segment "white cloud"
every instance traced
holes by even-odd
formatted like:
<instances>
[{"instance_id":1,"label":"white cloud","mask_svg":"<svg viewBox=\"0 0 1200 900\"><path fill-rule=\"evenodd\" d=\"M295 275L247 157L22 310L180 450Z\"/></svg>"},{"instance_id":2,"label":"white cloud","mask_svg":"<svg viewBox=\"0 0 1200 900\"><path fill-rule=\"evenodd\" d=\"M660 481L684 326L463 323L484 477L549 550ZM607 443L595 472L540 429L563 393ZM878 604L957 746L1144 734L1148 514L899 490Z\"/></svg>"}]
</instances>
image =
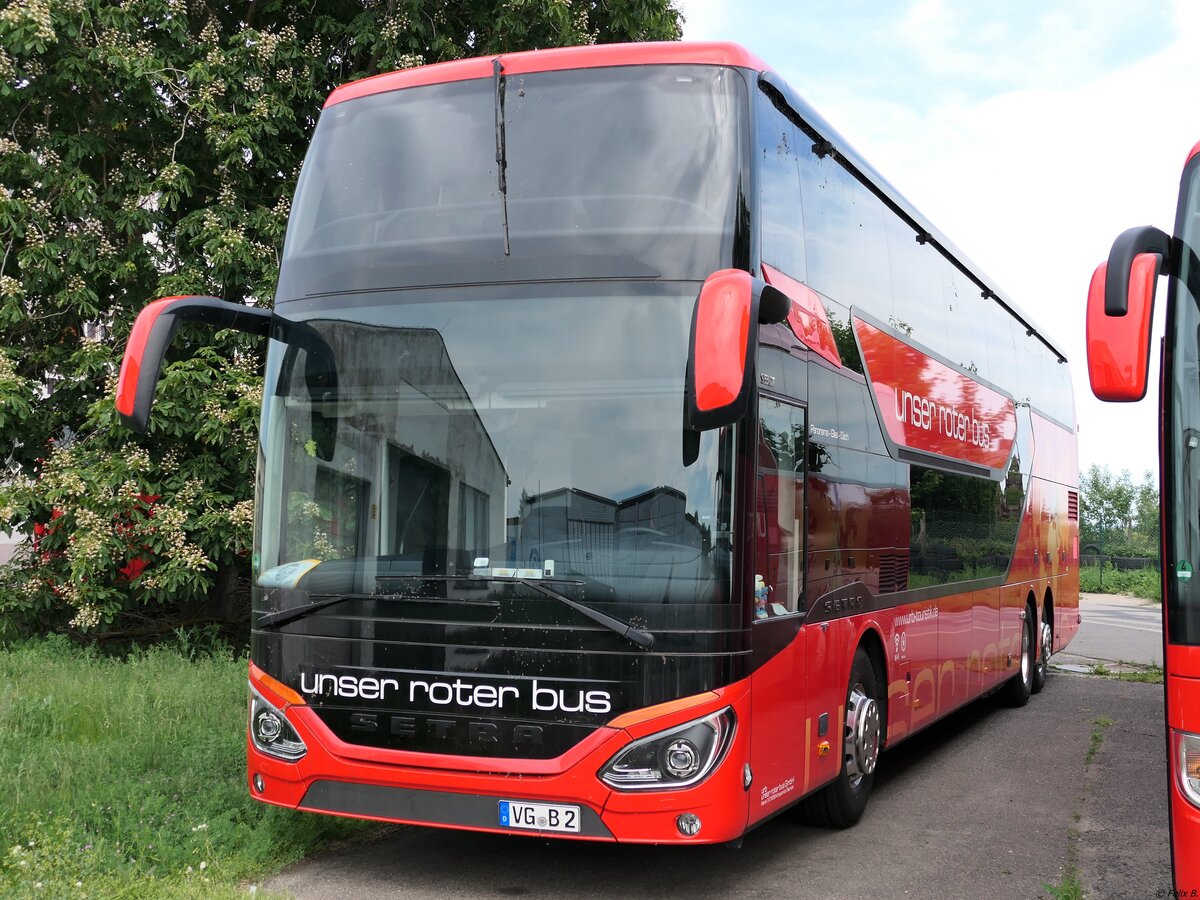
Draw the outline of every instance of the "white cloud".
<instances>
[{"instance_id":1,"label":"white cloud","mask_svg":"<svg viewBox=\"0 0 1200 900\"><path fill-rule=\"evenodd\" d=\"M685 39L694 40L719 40L724 38L716 37L724 32L731 17L733 7L725 0L680 0L675 4L681 11L685 20L684 29Z\"/></svg>"},{"instance_id":2,"label":"white cloud","mask_svg":"<svg viewBox=\"0 0 1200 900\"><path fill-rule=\"evenodd\" d=\"M1136 52L1138 39L1145 39L1148 24L1162 14L1121 0L1059 0L1051 9L1037 0L1011 0L1005 4L989 5L949 3L944 0L914 0L893 29L901 42L912 50L930 76L965 79L1007 88L1075 84L1114 64L1114 53Z\"/></svg>"}]
</instances>

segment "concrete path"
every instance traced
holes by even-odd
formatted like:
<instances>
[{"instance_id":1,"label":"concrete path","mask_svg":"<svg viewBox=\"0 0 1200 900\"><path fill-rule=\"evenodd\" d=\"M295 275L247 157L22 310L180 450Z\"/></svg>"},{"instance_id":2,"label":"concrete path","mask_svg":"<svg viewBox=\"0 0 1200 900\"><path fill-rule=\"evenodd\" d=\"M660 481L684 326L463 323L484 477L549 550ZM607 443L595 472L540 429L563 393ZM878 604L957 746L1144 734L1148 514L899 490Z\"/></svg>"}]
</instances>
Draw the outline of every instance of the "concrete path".
<instances>
[{"instance_id":1,"label":"concrete path","mask_svg":"<svg viewBox=\"0 0 1200 900\"><path fill-rule=\"evenodd\" d=\"M989 700L979 701L897 747L881 759L874 796L863 820L853 830L831 831L804 826L785 814L748 835L741 851L718 847L641 847L552 841L398 826L370 844L339 848L289 869L264 886L307 900L373 897L408 898L525 896L554 898L771 896L778 897L1032 898L1052 896L1046 885L1060 885L1069 867L1076 867L1088 898L1162 897L1170 885L1161 686L1053 673L1045 690L1021 710L1002 709Z\"/></svg>"},{"instance_id":2,"label":"concrete path","mask_svg":"<svg viewBox=\"0 0 1200 900\"><path fill-rule=\"evenodd\" d=\"M1079 632L1065 650L1052 659L1059 665L1078 662L1133 663L1143 666L1162 665L1163 657L1161 605L1150 601L1121 595L1083 594L1079 603L1083 620Z\"/></svg>"}]
</instances>

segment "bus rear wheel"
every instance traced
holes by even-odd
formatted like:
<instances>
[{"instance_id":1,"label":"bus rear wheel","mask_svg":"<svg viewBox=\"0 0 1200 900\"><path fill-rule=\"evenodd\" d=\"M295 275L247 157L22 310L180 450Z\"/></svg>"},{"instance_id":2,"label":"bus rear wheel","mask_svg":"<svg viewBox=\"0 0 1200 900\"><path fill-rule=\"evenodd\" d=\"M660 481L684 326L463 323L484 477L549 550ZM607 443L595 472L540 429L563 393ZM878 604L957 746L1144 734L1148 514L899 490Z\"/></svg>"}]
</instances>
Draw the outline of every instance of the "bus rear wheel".
<instances>
[{"instance_id":1,"label":"bus rear wheel","mask_svg":"<svg viewBox=\"0 0 1200 900\"><path fill-rule=\"evenodd\" d=\"M1052 653L1053 630L1049 620L1052 611L1047 607L1044 612L1038 631L1039 635L1039 657L1033 669L1032 693L1039 693L1045 686L1049 670L1049 660Z\"/></svg>"},{"instance_id":2,"label":"bus rear wheel","mask_svg":"<svg viewBox=\"0 0 1200 900\"><path fill-rule=\"evenodd\" d=\"M846 828L856 824L866 810L882 740L882 711L878 698L877 676L869 656L860 646L856 651L849 680L845 710L842 766L837 778L801 804L801 814L812 823L827 827Z\"/></svg>"}]
</instances>

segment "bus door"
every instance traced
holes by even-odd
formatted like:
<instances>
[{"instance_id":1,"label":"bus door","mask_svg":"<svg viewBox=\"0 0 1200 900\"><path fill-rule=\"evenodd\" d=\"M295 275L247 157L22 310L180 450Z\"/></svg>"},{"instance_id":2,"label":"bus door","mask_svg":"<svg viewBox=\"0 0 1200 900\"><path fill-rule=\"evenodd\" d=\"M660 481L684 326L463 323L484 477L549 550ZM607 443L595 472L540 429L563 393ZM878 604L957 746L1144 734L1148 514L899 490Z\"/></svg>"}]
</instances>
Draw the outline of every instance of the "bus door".
<instances>
[{"instance_id":1,"label":"bus door","mask_svg":"<svg viewBox=\"0 0 1200 900\"><path fill-rule=\"evenodd\" d=\"M804 746L804 775L806 787L814 787L834 778L840 770L847 680L855 645L854 622L839 603L860 593L853 585L852 569L847 568L846 524L847 507L843 497L853 497L855 490L847 481L852 469L860 469L861 457L852 447L854 443L845 429L838 389L842 374L831 369L823 360L810 359L808 367L808 434L806 472L807 524L807 607L805 645L808 661L806 724L812 729Z\"/></svg>"},{"instance_id":2,"label":"bus door","mask_svg":"<svg viewBox=\"0 0 1200 900\"><path fill-rule=\"evenodd\" d=\"M1171 281L1163 366L1162 489L1164 533L1163 583L1168 751L1173 785L1171 792L1174 868L1177 889L1200 889L1200 735L1200 575L1195 574L1200 567L1200 288L1200 262L1192 249L1200 245L1200 157L1193 156L1186 168L1177 227L1177 269Z\"/></svg>"},{"instance_id":3,"label":"bus door","mask_svg":"<svg viewBox=\"0 0 1200 900\"><path fill-rule=\"evenodd\" d=\"M801 754L796 750L812 745L812 724L806 721L805 687L806 663L801 634L805 593L805 468L807 440L806 408L765 394L759 400L759 431L756 449L753 635L755 661L751 750L752 782L749 819L752 823L800 797L804 789Z\"/></svg>"}]
</instances>

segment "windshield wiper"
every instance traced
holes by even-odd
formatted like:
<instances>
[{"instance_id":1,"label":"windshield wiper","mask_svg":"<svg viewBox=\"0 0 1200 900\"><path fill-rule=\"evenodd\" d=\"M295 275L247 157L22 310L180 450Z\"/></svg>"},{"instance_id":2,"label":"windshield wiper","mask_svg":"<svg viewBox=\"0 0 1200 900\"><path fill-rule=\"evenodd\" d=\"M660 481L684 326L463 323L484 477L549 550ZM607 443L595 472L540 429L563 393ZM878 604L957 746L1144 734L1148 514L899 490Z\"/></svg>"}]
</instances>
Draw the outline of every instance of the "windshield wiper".
<instances>
[{"instance_id":1,"label":"windshield wiper","mask_svg":"<svg viewBox=\"0 0 1200 900\"><path fill-rule=\"evenodd\" d=\"M348 593L328 596L303 605L265 614L258 619L256 628L271 628L280 627L342 602L355 599L362 600L402 601L411 600L424 601L441 599L391 595L375 593L371 594ZM463 580L458 576L436 576L390 575L379 576L378 580L392 579L397 580L442 581L454 581ZM465 605L482 605L493 606L498 604L489 602L456 600L455 602Z\"/></svg>"},{"instance_id":2,"label":"windshield wiper","mask_svg":"<svg viewBox=\"0 0 1200 900\"><path fill-rule=\"evenodd\" d=\"M628 639L642 647L648 649L653 646L655 639L653 635L628 623L573 600L549 588L535 580L519 578L498 578L493 580L511 581L523 585L563 603L586 617L619 635Z\"/></svg>"},{"instance_id":3,"label":"windshield wiper","mask_svg":"<svg viewBox=\"0 0 1200 900\"><path fill-rule=\"evenodd\" d=\"M265 614L259 618L255 626L260 629L280 627L339 603L354 599L384 600L389 601L428 598L413 598L382 594L372 594L368 595L351 593L328 596L306 604ZM461 576L387 575L379 576L376 580L461 581Z\"/></svg>"},{"instance_id":4,"label":"windshield wiper","mask_svg":"<svg viewBox=\"0 0 1200 900\"><path fill-rule=\"evenodd\" d=\"M336 604L353 599L361 599L361 595L351 594L342 594L323 598L307 604L266 614L260 617L254 626L260 629L280 627Z\"/></svg>"},{"instance_id":5,"label":"windshield wiper","mask_svg":"<svg viewBox=\"0 0 1200 900\"><path fill-rule=\"evenodd\" d=\"M553 590L537 580L510 576L391 574L377 577L381 581L399 581L492 582L520 584L562 603L602 626L646 649L651 648L656 640L652 634L620 619L594 609ZM362 594L344 594L325 598L303 605L262 615L255 625L259 629L280 627L341 602L353 599L364 599ZM580 581L569 579L543 579L547 583L570 585L581 585ZM375 594L368 599L407 599Z\"/></svg>"},{"instance_id":6,"label":"windshield wiper","mask_svg":"<svg viewBox=\"0 0 1200 900\"><path fill-rule=\"evenodd\" d=\"M441 575L429 576L410 574L380 575L377 580L412 580L496 582L521 584L568 606L591 620L648 650L656 640L649 632L572 599L546 586L548 584L571 585L582 585L582 581L571 579L539 578L533 579L510 576L478 575Z\"/></svg>"},{"instance_id":7,"label":"windshield wiper","mask_svg":"<svg viewBox=\"0 0 1200 900\"><path fill-rule=\"evenodd\" d=\"M493 63L495 121L496 160L498 171L498 184L502 207L502 220L505 256L510 256L509 228L507 208L506 162L506 139L504 114L505 86L500 57L495 57Z\"/></svg>"}]
</instances>

